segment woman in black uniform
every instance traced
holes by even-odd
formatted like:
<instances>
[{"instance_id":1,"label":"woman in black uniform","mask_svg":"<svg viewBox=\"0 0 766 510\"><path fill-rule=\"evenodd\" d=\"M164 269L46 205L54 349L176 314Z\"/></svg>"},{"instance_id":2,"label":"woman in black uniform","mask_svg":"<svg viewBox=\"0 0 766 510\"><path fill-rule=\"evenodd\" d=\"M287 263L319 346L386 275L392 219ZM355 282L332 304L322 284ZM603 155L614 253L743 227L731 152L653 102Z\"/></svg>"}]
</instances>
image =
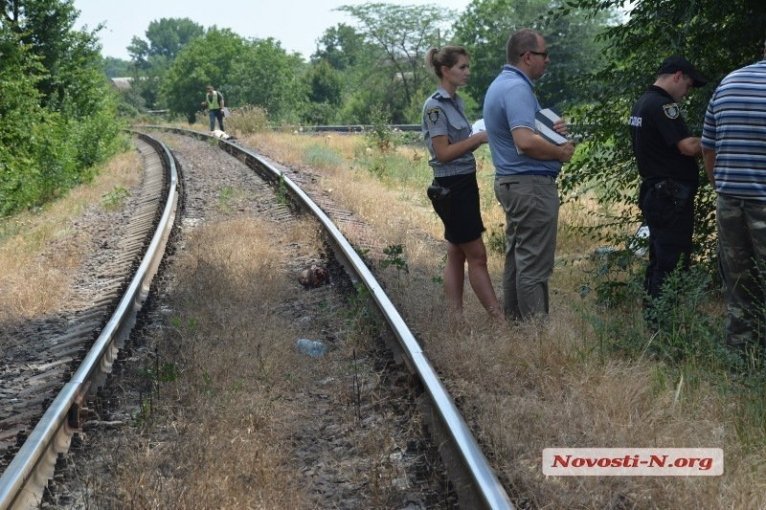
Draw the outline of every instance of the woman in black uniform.
<instances>
[{"instance_id":1,"label":"woman in black uniform","mask_svg":"<svg viewBox=\"0 0 766 510\"><path fill-rule=\"evenodd\" d=\"M484 227L480 213L479 195L476 174L476 163L473 153L480 145L487 142L486 131L471 135L471 124L465 116L463 100L457 95L457 88L466 84L470 74L468 54L464 48L457 46L446 46L440 49L431 49L426 55L426 63L440 80L438 90L426 100L423 110L423 134L431 157L428 164L434 169L434 184L449 190L445 197L432 199L435 209L444 223L445 237L448 242L447 263L444 272L444 287L448 303L455 313L462 317L465 266L467 262L469 282L481 303L494 319L505 320L492 285L487 268L487 254L482 238ZM428 195L433 198L437 193L432 188Z\"/></svg>"}]
</instances>

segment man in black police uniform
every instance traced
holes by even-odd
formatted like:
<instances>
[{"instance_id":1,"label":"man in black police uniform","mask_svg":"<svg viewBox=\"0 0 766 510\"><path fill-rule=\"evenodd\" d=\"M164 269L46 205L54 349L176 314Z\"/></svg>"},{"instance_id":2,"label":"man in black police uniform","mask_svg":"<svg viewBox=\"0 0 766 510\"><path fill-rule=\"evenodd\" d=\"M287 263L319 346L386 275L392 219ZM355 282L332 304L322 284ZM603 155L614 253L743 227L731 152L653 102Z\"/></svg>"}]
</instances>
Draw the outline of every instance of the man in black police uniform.
<instances>
[{"instance_id":1,"label":"man in black police uniform","mask_svg":"<svg viewBox=\"0 0 766 510\"><path fill-rule=\"evenodd\" d=\"M642 180L639 196L639 205L650 231L649 240L649 262L646 272L644 286L649 299L647 304L651 307L653 300L659 296L664 279L680 264L683 269L689 269L694 219L694 198L698 184L699 168L695 158L701 155L700 138L691 136L677 104L687 95L691 87L702 87L707 81L689 61L679 56L672 56L665 59L659 69L656 80L638 100L634 106L629 122L633 148Z\"/></svg>"}]
</instances>

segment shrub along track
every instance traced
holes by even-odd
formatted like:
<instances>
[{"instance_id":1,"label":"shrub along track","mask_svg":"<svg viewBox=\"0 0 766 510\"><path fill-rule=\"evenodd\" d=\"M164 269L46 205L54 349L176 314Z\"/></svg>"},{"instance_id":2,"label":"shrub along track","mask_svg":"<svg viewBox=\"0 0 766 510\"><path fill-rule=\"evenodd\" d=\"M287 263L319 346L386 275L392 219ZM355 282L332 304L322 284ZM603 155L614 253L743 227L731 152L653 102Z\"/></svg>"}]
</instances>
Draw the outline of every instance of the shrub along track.
<instances>
[{"instance_id":1,"label":"shrub along track","mask_svg":"<svg viewBox=\"0 0 766 510\"><path fill-rule=\"evenodd\" d=\"M302 410L292 438L291 453L299 486L308 487L309 508L450 508L456 505L456 497L449 489L434 449L425 435L413 395L410 375L402 366L394 364L380 337L388 333L377 330L369 343L352 349L342 345L348 325L337 320L356 298L355 290L331 256L309 238L304 245L285 247L298 255L285 263L275 262L275 269L289 273L294 286L287 301L272 306L274 312L293 322L307 324L306 329L320 334L331 350L323 361L301 356L300 363L319 364L312 385L290 398L294 407ZM263 218L285 230L297 220L283 198L242 163L209 143L174 135L160 137L173 151L185 178L181 227L173 236L171 253L137 329L116 364L115 373L91 407L92 413L84 429L87 447L72 449L61 463L62 472L45 501L46 508L85 508L120 507L132 495L110 483L102 474L116 471L113 463L122 461L116 452L141 447L130 441L169 442L179 439L169 432L160 438L143 438L135 425L146 416L147 395L154 395L156 382L146 379L147 367L159 366L158 356L190 347L180 343L168 318L178 311L169 309L166 300L189 276L180 272L176 262L193 232L207 225L236 218ZM334 203L318 186L318 180L309 173L290 174L338 223L349 222L363 229L365 224ZM305 289L296 277L313 264L329 269L329 284ZM373 459L366 444L384 432L388 437L380 441ZM175 500L159 504L190 508L191 503ZM362 248L381 251L372 241ZM153 398L151 406L162 406L162 399ZM167 468L166 479L174 478L172 466ZM243 489L255 492L258 488L245 483ZM131 503L141 508L149 502ZM269 239L247 241L268 243Z\"/></svg>"}]
</instances>

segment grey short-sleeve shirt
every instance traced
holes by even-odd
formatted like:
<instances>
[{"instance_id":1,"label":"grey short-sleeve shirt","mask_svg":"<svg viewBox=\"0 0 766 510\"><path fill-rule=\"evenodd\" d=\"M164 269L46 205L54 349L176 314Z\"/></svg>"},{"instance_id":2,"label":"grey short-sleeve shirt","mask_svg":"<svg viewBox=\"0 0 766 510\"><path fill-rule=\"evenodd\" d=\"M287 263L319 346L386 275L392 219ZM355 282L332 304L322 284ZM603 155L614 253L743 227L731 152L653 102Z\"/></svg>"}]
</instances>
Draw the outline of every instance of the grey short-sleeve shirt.
<instances>
[{"instance_id":1,"label":"grey short-sleeve shirt","mask_svg":"<svg viewBox=\"0 0 766 510\"><path fill-rule=\"evenodd\" d=\"M432 138L436 136L447 136L450 143L458 142L469 137L473 128L464 113L464 105L462 100L459 96L451 97L447 91L440 87L433 95L426 100L423 110L422 132L430 155L429 165L433 168L435 177L443 177L473 173L477 170L474 155L470 151L447 163L442 163L437 160L433 147Z\"/></svg>"}]
</instances>

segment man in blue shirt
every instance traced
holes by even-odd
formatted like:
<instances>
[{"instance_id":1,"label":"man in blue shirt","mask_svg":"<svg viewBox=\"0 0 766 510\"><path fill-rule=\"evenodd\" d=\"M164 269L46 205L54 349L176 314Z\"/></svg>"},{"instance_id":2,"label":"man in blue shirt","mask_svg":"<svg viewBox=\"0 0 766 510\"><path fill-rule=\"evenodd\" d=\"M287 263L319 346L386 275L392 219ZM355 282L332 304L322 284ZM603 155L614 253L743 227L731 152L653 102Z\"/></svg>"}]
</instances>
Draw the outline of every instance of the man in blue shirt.
<instances>
[{"instance_id":1,"label":"man in blue shirt","mask_svg":"<svg viewBox=\"0 0 766 510\"><path fill-rule=\"evenodd\" d=\"M763 60L734 71L723 79L710 100L706 113L701 142L704 162L708 178L717 192L717 221L720 267L725 288L725 298L727 307L726 340L728 345L741 349L763 349L766 338L766 45Z\"/></svg>"},{"instance_id":2,"label":"man in blue shirt","mask_svg":"<svg viewBox=\"0 0 766 510\"><path fill-rule=\"evenodd\" d=\"M526 319L549 313L548 280L553 270L559 202L556 179L563 163L570 160L575 148L570 141L557 146L541 136L535 126L535 116L541 108L535 96L533 82L542 76L550 60L543 35L530 29L522 29L511 35L506 46L507 63L486 92L483 112L493 163L496 169L495 193L506 214L506 255L503 281L504 295L504 311L510 320ZM553 128L561 134L567 134L563 121L558 121Z\"/></svg>"}]
</instances>

